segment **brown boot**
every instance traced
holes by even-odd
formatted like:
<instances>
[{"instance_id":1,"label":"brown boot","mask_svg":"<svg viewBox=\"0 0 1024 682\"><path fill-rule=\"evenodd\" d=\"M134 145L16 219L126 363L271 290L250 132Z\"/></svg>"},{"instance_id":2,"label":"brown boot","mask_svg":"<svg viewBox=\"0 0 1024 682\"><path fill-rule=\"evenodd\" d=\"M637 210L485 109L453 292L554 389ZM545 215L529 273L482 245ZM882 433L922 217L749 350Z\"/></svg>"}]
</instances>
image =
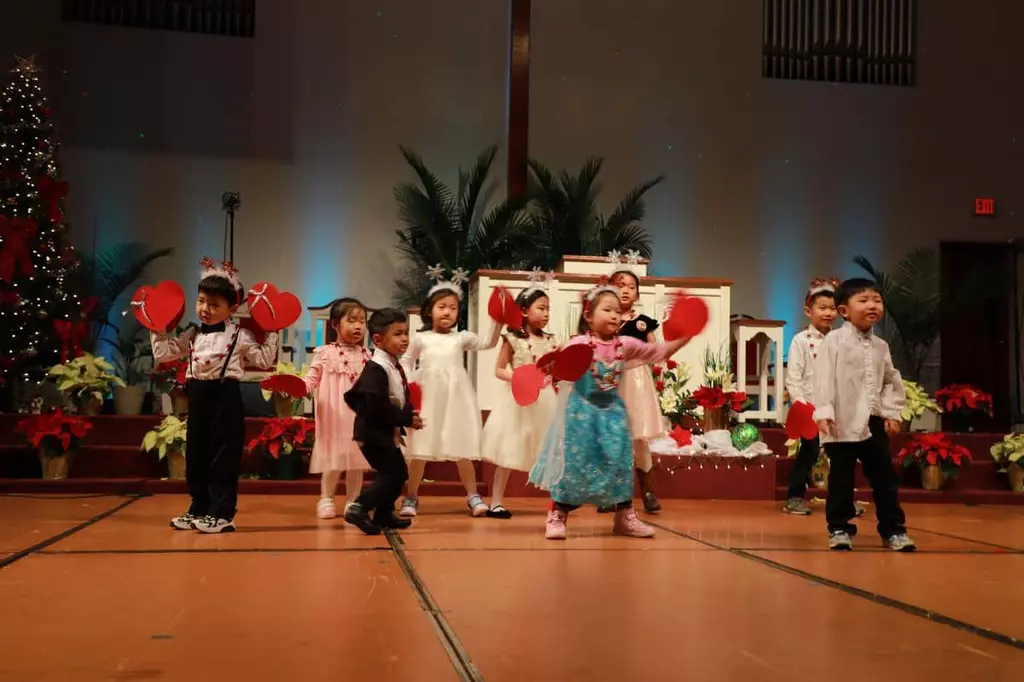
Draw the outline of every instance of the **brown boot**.
<instances>
[{"instance_id":1,"label":"brown boot","mask_svg":"<svg viewBox=\"0 0 1024 682\"><path fill-rule=\"evenodd\" d=\"M644 510L647 514L654 514L661 511L661 506L654 492L654 473L653 468L650 471L644 472L639 469L636 470L637 475L640 485L641 494Z\"/></svg>"}]
</instances>

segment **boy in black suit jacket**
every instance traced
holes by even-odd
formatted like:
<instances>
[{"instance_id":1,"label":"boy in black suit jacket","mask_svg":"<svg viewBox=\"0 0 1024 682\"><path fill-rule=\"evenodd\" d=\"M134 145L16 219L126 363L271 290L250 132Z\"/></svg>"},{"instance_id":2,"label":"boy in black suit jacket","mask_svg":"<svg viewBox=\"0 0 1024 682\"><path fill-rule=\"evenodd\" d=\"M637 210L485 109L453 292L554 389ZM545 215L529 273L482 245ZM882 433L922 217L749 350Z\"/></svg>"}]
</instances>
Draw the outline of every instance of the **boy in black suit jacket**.
<instances>
[{"instance_id":1,"label":"boy in black suit jacket","mask_svg":"<svg viewBox=\"0 0 1024 682\"><path fill-rule=\"evenodd\" d=\"M411 407L408 381L398 360L410 345L407 316L399 310L386 308L374 312L366 324L376 349L357 381L345 395L345 402L355 411L354 437L367 461L377 474L345 513L344 520L371 536L387 528L399 529L409 527L412 522L394 515L394 506L408 477L408 468L400 449L400 443L406 427L421 429L424 423Z\"/></svg>"}]
</instances>

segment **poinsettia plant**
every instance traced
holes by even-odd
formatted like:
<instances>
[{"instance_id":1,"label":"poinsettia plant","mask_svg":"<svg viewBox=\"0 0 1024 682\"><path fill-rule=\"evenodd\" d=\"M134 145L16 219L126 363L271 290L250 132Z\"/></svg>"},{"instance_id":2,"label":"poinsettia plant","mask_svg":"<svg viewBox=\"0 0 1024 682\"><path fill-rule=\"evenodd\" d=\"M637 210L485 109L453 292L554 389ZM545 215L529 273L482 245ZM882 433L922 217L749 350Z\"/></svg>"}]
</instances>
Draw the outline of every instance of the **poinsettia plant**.
<instances>
[{"instance_id":1,"label":"poinsettia plant","mask_svg":"<svg viewBox=\"0 0 1024 682\"><path fill-rule=\"evenodd\" d=\"M266 423L262 431L248 445L249 452L261 452L276 460L283 455L289 455L298 447L311 445L315 435L315 422L309 419L299 418L270 418Z\"/></svg>"},{"instance_id":2,"label":"poinsettia plant","mask_svg":"<svg viewBox=\"0 0 1024 682\"><path fill-rule=\"evenodd\" d=\"M953 443L944 433L926 433L913 436L898 453L897 459L906 469L915 464L920 466L931 465L940 467L944 479L955 478L958 474L961 466L971 463L972 459L971 453L966 447Z\"/></svg>"},{"instance_id":3,"label":"poinsettia plant","mask_svg":"<svg viewBox=\"0 0 1024 682\"><path fill-rule=\"evenodd\" d=\"M15 431L24 435L30 444L47 457L57 456L69 451L77 450L82 440L92 428L92 424L82 417L66 415L61 408L50 413L38 414L19 421Z\"/></svg>"},{"instance_id":4,"label":"poinsettia plant","mask_svg":"<svg viewBox=\"0 0 1024 682\"><path fill-rule=\"evenodd\" d=\"M686 386L692 376L687 364L668 359L664 365L653 365L651 369L655 382L655 388L658 394L659 405L662 412L674 426L679 426L686 417L696 418L694 411L696 405L691 392Z\"/></svg>"},{"instance_id":5,"label":"poinsettia plant","mask_svg":"<svg viewBox=\"0 0 1024 682\"><path fill-rule=\"evenodd\" d=\"M745 392L736 389L731 367L731 356L727 350L717 354L706 348L704 360L705 368L703 385L694 391L692 397L696 404L706 412L728 406L732 412L742 412L750 403Z\"/></svg>"},{"instance_id":6,"label":"poinsettia plant","mask_svg":"<svg viewBox=\"0 0 1024 682\"><path fill-rule=\"evenodd\" d=\"M910 422L917 418L919 418L927 411L931 411L937 414L942 412L942 409L936 401L932 399L920 384L909 380L904 379L903 383L905 391L905 405L901 415L903 421Z\"/></svg>"},{"instance_id":7,"label":"poinsettia plant","mask_svg":"<svg viewBox=\"0 0 1024 682\"><path fill-rule=\"evenodd\" d=\"M993 399L991 395L968 384L954 384L938 389L935 397L944 412L948 413L955 412L965 413L982 412L990 416L992 415Z\"/></svg>"},{"instance_id":8,"label":"poinsettia plant","mask_svg":"<svg viewBox=\"0 0 1024 682\"><path fill-rule=\"evenodd\" d=\"M155 388L159 388L162 392L166 393L175 388L183 387L186 382L186 372L188 365L188 360L185 356L176 360L159 363L151 372L151 380Z\"/></svg>"},{"instance_id":9,"label":"poinsettia plant","mask_svg":"<svg viewBox=\"0 0 1024 682\"><path fill-rule=\"evenodd\" d=\"M1014 433L1005 435L1003 439L991 446L990 453L994 460L999 463L1004 467L1015 464L1019 466L1024 466L1024 433Z\"/></svg>"}]
</instances>

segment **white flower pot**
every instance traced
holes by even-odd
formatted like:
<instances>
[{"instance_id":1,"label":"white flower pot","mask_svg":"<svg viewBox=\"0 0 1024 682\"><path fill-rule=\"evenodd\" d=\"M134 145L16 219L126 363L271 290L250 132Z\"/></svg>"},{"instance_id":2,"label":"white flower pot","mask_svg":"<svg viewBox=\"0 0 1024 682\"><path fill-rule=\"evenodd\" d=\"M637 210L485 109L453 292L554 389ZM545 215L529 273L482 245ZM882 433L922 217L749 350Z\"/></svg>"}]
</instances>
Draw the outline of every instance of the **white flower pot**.
<instances>
[{"instance_id":1,"label":"white flower pot","mask_svg":"<svg viewBox=\"0 0 1024 682\"><path fill-rule=\"evenodd\" d=\"M926 410L923 414L912 421L910 427L911 431L918 432L931 432L940 430L939 415L930 410Z\"/></svg>"},{"instance_id":2,"label":"white flower pot","mask_svg":"<svg viewBox=\"0 0 1024 682\"><path fill-rule=\"evenodd\" d=\"M128 385L130 386L115 386L113 390L115 411L120 415L137 415L141 413L142 407L145 397L146 390L144 386Z\"/></svg>"}]
</instances>

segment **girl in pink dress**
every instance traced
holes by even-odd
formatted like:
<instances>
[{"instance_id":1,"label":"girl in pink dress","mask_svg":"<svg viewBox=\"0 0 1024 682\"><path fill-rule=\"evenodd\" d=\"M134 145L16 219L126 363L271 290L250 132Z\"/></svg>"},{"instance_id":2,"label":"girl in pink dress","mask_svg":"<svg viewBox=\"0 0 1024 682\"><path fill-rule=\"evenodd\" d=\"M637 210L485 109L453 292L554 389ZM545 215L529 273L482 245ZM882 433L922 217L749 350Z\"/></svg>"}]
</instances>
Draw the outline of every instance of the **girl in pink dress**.
<instances>
[{"instance_id":1,"label":"girl in pink dress","mask_svg":"<svg viewBox=\"0 0 1024 682\"><path fill-rule=\"evenodd\" d=\"M370 354L364 344L366 324L366 308L357 299L341 298L333 303L330 310L326 345L316 348L312 362L304 380L308 391L314 394L315 406L316 436L310 462L310 473L321 473L321 497L317 505L317 516L323 520L338 517L334 497L341 472L345 471L347 506L358 496L362 487L364 471L371 469L353 438L355 414L344 400L344 395L358 379Z\"/></svg>"}]
</instances>

